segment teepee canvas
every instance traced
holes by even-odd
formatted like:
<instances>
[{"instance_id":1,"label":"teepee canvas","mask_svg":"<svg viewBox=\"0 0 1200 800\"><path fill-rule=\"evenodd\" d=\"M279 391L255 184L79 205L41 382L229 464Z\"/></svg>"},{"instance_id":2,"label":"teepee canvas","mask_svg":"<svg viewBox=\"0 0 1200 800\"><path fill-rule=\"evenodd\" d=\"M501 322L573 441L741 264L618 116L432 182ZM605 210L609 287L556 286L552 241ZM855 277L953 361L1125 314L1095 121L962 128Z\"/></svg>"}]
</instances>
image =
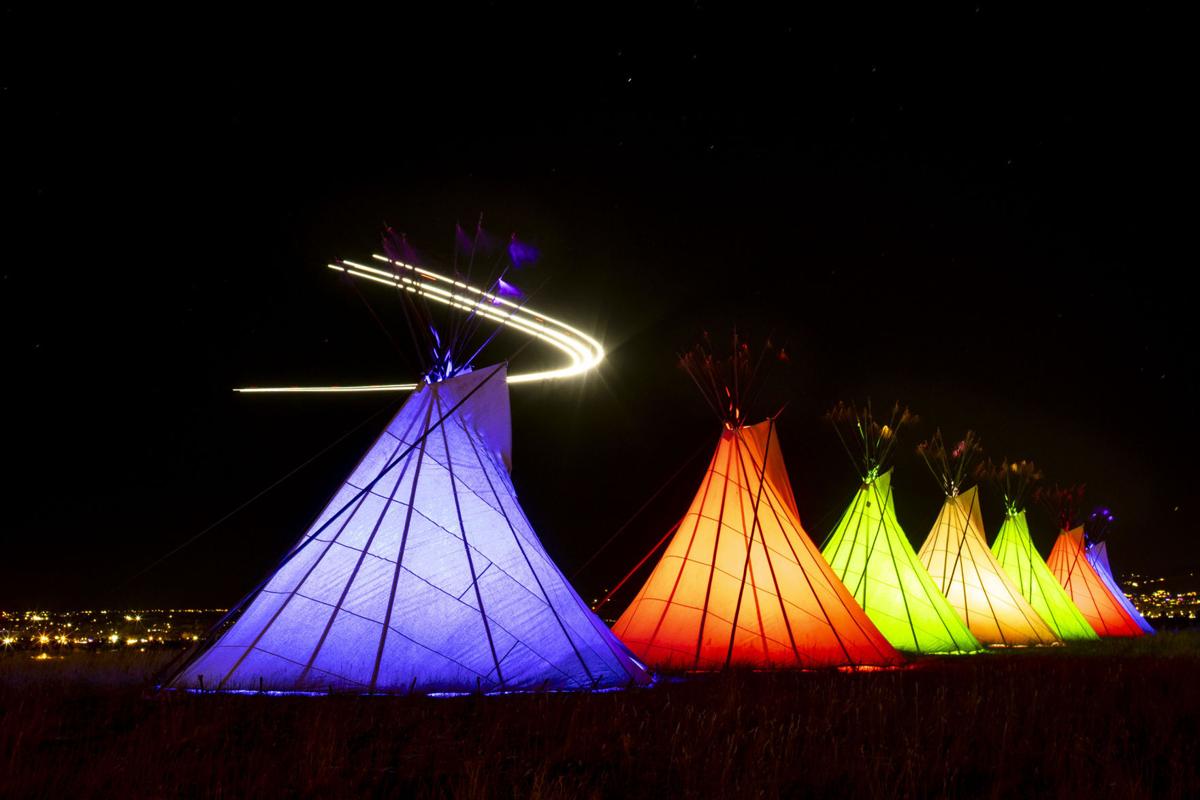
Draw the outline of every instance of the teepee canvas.
<instances>
[{"instance_id":1,"label":"teepee canvas","mask_svg":"<svg viewBox=\"0 0 1200 800\"><path fill-rule=\"evenodd\" d=\"M1113 574L1107 554L1107 543L1102 541L1087 547L1086 554L1089 562L1111 594L1144 633L1150 634L1154 633L1154 629L1132 602L1117 582Z\"/></svg>"},{"instance_id":2,"label":"teepee canvas","mask_svg":"<svg viewBox=\"0 0 1200 800\"><path fill-rule=\"evenodd\" d=\"M1025 509L1008 511L992 547L997 560L1016 584L1020 591L1050 628L1064 641L1082 641L1098 639L1097 635L1063 588L1035 548L1029 531Z\"/></svg>"},{"instance_id":3,"label":"teepee canvas","mask_svg":"<svg viewBox=\"0 0 1200 800\"><path fill-rule=\"evenodd\" d=\"M370 692L495 691L538 689L584 689L645 683L649 675L582 601L546 553L518 503L508 473L511 433L505 368L502 364L423 385L409 398L308 531L233 624L177 673L170 685L184 688Z\"/></svg>"},{"instance_id":4,"label":"teepee canvas","mask_svg":"<svg viewBox=\"0 0 1200 800\"><path fill-rule=\"evenodd\" d=\"M1116 519L1108 508L1097 508L1090 515L1085 526L1086 554L1088 561L1114 598L1144 633L1153 634L1154 630L1116 581L1108 557L1106 536Z\"/></svg>"},{"instance_id":5,"label":"teepee canvas","mask_svg":"<svg viewBox=\"0 0 1200 800\"><path fill-rule=\"evenodd\" d=\"M760 390L760 366L787 359L768 342L755 359L735 331L731 355L718 358L706 339L681 356L680 363L722 425L722 433L695 497L681 520L618 586L625 584L662 545L666 548L646 580L613 629L638 656L653 666L706 670L736 666L782 668L895 665L903 660L846 591L803 529L784 464L774 419L748 426L743 414Z\"/></svg>"},{"instance_id":6,"label":"teepee canvas","mask_svg":"<svg viewBox=\"0 0 1200 800\"><path fill-rule=\"evenodd\" d=\"M1035 497L1046 506L1059 525L1060 533L1047 561L1048 567L1092 628L1100 637L1127 637L1143 635L1143 631L1116 598L1089 562L1086 554L1087 538L1083 525L1073 525L1084 491L1082 484L1059 489L1057 485L1051 489L1039 489Z\"/></svg>"},{"instance_id":7,"label":"teepee canvas","mask_svg":"<svg viewBox=\"0 0 1200 800\"><path fill-rule=\"evenodd\" d=\"M940 589L978 640L986 645L1026 645L1059 643L1060 639L1030 604L994 556L984 537L977 487L972 487L961 494L947 498L931 531L917 555Z\"/></svg>"},{"instance_id":8,"label":"teepee canvas","mask_svg":"<svg viewBox=\"0 0 1200 800\"><path fill-rule=\"evenodd\" d=\"M1145 635L1143 631L1110 591L1088 560L1085 551L1084 531L1082 526L1061 532L1047 561L1050 569L1097 634L1102 637L1129 637Z\"/></svg>"},{"instance_id":9,"label":"teepee canvas","mask_svg":"<svg viewBox=\"0 0 1200 800\"><path fill-rule=\"evenodd\" d=\"M861 483L851 503L822 547L822 553L843 583L892 645L902 651L918 653L963 653L981 650L981 645L936 586L926 568L921 564L895 514L890 471L879 471L894 449L899 429L911 416L897 407L889 424L877 425L868 408L856 409L840 404L828 415L849 453L853 442L859 455L853 459L861 469Z\"/></svg>"},{"instance_id":10,"label":"teepee canvas","mask_svg":"<svg viewBox=\"0 0 1200 800\"><path fill-rule=\"evenodd\" d=\"M923 443L917 448L945 494L944 504L930 532L917 554L940 590L977 639L985 645L1021 645L1054 644L1061 641L1035 611L997 561L986 543L977 486L960 492L960 487L979 449L978 441L971 431L951 450L946 449L939 430L930 441Z\"/></svg>"},{"instance_id":11,"label":"teepee canvas","mask_svg":"<svg viewBox=\"0 0 1200 800\"><path fill-rule=\"evenodd\" d=\"M1055 634L1064 641L1097 640L1097 635L1063 589L1034 546L1030 532L1023 503L1031 485L1041 479L1041 473L1031 461L1003 462L997 466L991 463L981 466L977 475L990 481L1001 493L1005 506L1005 518L992 545L992 553L1024 597Z\"/></svg>"},{"instance_id":12,"label":"teepee canvas","mask_svg":"<svg viewBox=\"0 0 1200 800\"><path fill-rule=\"evenodd\" d=\"M836 577L802 527L787 478L773 420L750 426L734 425L724 429L699 490L654 569L613 630L634 653L653 666L711 670L727 666L818 667L845 665L892 665L903 661Z\"/></svg>"}]
</instances>

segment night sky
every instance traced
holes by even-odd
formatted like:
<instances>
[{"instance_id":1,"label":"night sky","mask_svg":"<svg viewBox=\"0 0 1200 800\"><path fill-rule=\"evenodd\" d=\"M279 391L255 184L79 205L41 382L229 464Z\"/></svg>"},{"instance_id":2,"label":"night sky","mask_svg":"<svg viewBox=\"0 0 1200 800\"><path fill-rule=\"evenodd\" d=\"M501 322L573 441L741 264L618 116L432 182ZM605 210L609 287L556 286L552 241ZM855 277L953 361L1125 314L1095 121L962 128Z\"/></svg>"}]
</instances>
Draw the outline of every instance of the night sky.
<instances>
[{"instance_id":1,"label":"night sky","mask_svg":"<svg viewBox=\"0 0 1200 800\"><path fill-rule=\"evenodd\" d=\"M6 241L15 244L0 271L5 420L0 607L228 606L265 575L316 514L402 398L235 396L232 386L412 380L417 370L399 308L387 291L361 288L403 348L398 352L329 261L375 253L384 220L404 232L432 266L448 263L456 222L534 243L542 258L513 281L536 294L533 305L597 335L610 350L603 368L582 381L513 388L515 487L550 553L570 576L697 448L714 446L720 428L675 360L705 329L724 339L735 324L755 342L772 332L793 358L772 375L759 415L789 401L778 425L804 525L820 543L856 489L855 473L821 414L837 400L904 401L923 418L896 459L897 515L919 545L942 499L913 447L940 426L949 438L975 428L988 456L1035 459L1051 482L1088 483L1087 505L1108 504L1119 519L1108 546L1116 569L1169 573L1200 563L1192 464L1197 449L1191 248L1193 149L1184 121L1193 92L1169 20L1086 14L1015 16L998 6L969 3L925 15L792 17L689 3L654 16L597 5L589 18L486 7L435 20L369 15L357 19L206 17L200 9L161 10L154 18L4 11L5 36L24 53L4 66ZM575 583L587 599L619 578L684 510L706 463L703 452ZM286 482L164 563L142 570L371 416L370 420ZM1032 512L1034 538L1046 554L1054 536L1049 515ZM555 362L534 345L517 355L514 369ZM520 342L501 338L479 363L509 357ZM994 535L1001 503L985 489L984 514Z\"/></svg>"}]
</instances>

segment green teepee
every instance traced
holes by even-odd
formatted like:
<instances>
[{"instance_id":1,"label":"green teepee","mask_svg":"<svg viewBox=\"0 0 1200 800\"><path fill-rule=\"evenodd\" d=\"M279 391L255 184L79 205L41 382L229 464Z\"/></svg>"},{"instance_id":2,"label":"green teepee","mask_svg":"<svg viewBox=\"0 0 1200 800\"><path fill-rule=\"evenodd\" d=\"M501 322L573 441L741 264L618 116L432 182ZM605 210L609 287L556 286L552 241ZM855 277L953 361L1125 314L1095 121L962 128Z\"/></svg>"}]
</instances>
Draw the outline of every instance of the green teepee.
<instances>
[{"instance_id":1,"label":"green teepee","mask_svg":"<svg viewBox=\"0 0 1200 800\"><path fill-rule=\"evenodd\" d=\"M1071 599L1038 552L1032 542L1023 502L1028 488L1042 476L1031 461L1005 462L998 466L988 464L981 467L977 474L992 481L1003 495L1006 515L991 549L1004 569L1045 623L1064 641L1095 640L1099 637Z\"/></svg>"},{"instance_id":2,"label":"green teepee","mask_svg":"<svg viewBox=\"0 0 1200 800\"><path fill-rule=\"evenodd\" d=\"M900 428L915 418L897 405L888 424L876 424L869 405L863 410L840 403L827 415L861 474L861 484L851 503L822 548L822 554L868 616L897 650L916 653L970 653L983 649L922 566L895 515L891 486L891 471L881 469L894 450ZM858 455L850 448L854 441Z\"/></svg>"}]
</instances>

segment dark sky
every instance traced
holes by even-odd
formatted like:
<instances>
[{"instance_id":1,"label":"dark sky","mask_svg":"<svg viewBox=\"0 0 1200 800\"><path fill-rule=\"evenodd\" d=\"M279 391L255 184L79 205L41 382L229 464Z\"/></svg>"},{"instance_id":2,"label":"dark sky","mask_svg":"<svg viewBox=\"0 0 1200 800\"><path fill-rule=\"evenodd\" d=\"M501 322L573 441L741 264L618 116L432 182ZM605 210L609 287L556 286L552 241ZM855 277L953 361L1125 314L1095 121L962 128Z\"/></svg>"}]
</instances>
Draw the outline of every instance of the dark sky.
<instances>
[{"instance_id":1,"label":"dark sky","mask_svg":"<svg viewBox=\"0 0 1200 800\"><path fill-rule=\"evenodd\" d=\"M1116 568L1171 572L1200 561L1191 470L1196 449L1193 260L1182 239L1193 227L1194 146L1184 121L1194 92L1174 21L1131 12L1017 16L998 5L969 3L925 14L788 16L695 3L663 8L660 17L598 4L587 17L486 6L427 21L399 12L355 19L212 17L206 8L173 8L147 18L4 10L7 242L0 293L5 399L0 607L230 604L259 579L297 537L387 419L380 414L271 493L145 575L138 572L397 398L236 397L233 385L411 380L416 362L392 348L354 293L324 264L376 252L383 220L403 230L433 264L449 258L455 221L534 242L543 255L517 282L539 290L534 305L598 334L611 352L600 373L570 384L513 387L515 486L549 550L569 575L704 442L714 443L719 429L675 360L702 330L776 334L794 357L769 390L790 403L780 421L783 448L807 530L820 542L855 490L854 472L820 414L838 399L905 400L923 419L897 458L898 515L917 544L933 521L941 496L912 449L938 425L951 437L973 426L991 457L1033 457L1053 481L1088 483L1088 504L1107 503L1120 520L1109 545ZM576 582L586 598L618 579L682 511L704 467L702 456ZM404 324L389 295L365 291L399 338ZM1048 516L1033 513L1034 537L1047 553L1053 533ZM551 358L530 347L514 363L526 368ZM1000 503L989 491L983 501L993 531ZM510 356L514 342L499 341L490 358Z\"/></svg>"}]
</instances>

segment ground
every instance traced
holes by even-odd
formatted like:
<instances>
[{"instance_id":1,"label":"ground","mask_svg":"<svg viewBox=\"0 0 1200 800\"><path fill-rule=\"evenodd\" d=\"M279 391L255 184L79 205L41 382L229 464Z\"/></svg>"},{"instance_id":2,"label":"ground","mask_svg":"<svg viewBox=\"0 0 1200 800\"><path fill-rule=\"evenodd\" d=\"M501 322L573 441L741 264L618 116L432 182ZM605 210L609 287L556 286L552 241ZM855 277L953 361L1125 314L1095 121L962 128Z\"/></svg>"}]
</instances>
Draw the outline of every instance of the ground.
<instances>
[{"instance_id":1,"label":"ground","mask_svg":"<svg viewBox=\"0 0 1200 800\"><path fill-rule=\"evenodd\" d=\"M557 694L466 698L202 696L150 691L146 683L164 653L69 653L60 659L34 660L29 652L0 653L0 794L5 797L371 795L479 797L833 797L1028 796L1200 797L1200 630L1123 642L920 660L901 670L862 673L826 672L733 673L665 680L653 689L589 695Z\"/></svg>"}]
</instances>

